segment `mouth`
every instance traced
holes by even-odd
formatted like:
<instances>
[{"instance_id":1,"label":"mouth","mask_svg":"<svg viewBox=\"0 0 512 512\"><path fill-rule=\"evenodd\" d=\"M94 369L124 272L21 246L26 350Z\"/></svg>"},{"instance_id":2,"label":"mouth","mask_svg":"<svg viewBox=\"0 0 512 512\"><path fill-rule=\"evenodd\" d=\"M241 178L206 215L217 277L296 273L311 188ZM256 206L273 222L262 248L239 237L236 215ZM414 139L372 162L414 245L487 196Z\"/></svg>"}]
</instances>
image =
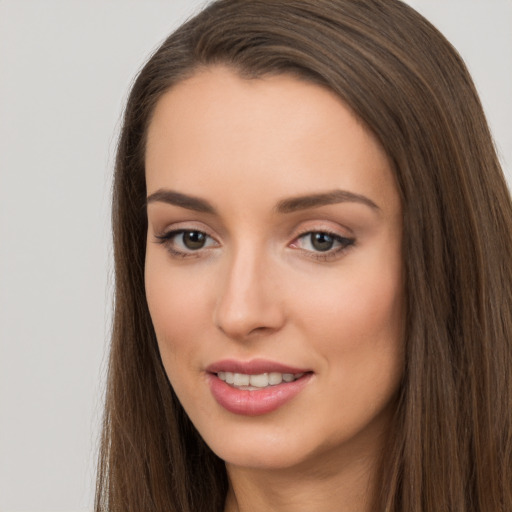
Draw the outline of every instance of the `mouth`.
<instances>
[{"instance_id":1,"label":"mouth","mask_svg":"<svg viewBox=\"0 0 512 512\"><path fill-rule=\"evenodd\" d=\"M256 374L249 374L225 371L221 371L215 374L220 380L237 389L250 391L254 391L274 386L277 386L283 383L290 383L299 379L309 372L291 373L272 372Z\"/></svg>"},{"instance_id":2,"label":"mouth","mask_svg":"<svg viewBox=\"0 0 512 512\"><path fill-rule=\"evenodd\" d=\"M314 375L312 371L263 360L253 360L249 362L226 360L211 365L206 369L211 393L219 405L229 412L237 415L254 416L270 413L290 402L306 388Z\"/></svg>"}]
</instances>

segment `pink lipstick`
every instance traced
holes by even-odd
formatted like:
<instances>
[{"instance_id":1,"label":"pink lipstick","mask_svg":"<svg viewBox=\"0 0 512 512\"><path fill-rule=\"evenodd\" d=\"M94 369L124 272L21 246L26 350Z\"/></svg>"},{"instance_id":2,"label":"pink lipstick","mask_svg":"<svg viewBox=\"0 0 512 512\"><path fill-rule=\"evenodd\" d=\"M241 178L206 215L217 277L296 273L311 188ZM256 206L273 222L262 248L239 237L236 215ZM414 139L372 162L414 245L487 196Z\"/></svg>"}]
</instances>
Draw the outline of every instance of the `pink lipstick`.
<instances>
[{"instance_id":1,"label":"pink lipstick","mask_svg":"<svg viewBox=\"0 0 512 512\"><path fill-rule=\"evenodd\" d=\"M266 414L279 408L294 398L307 385L313 374L310 370L286 365L261 359L246 362L231 360L225 360L217 362L207 367L208 381L213 397L223 408L235 414L251 416Z\"/></svg>"}]
</instances>

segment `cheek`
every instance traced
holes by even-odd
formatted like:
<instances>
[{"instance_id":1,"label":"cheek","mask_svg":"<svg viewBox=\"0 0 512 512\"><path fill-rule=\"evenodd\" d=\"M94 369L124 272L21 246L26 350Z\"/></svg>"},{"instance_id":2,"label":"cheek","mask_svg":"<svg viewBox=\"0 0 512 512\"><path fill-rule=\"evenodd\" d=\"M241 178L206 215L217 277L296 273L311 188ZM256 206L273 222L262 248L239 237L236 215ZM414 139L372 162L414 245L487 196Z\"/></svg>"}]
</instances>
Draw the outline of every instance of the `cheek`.
<instances>
[{"instance_id":1,"label":"cheek","mask_svg":"<svg viewBox=\"0 0 512 512\"><path fill-rule=\"evenodd\" d=\"M313 329L320 333L324 332L327 339L339 339L338 348L342 350L358 346L363 342L371 343L372 341L400 339L401 335L403 312L403 296L400 269L383 275L366 268L363 272L353 269L338 276L334 275L326 276L323 281L316 281L315 286L308 282L307 293L303 293L300 301L295 301L299 311L294 315L302 320L302 329Z\"/></svg>"},{"instance_id":2,"label":"cheek","mask_svg":"<svg viewBox=\"0 0 512 512\"><path fill-rule=\"evenodd\" d=\"M199 334L207 328L208 318L207 312L208 295L204 286L200 286L201 276L191 280L189 275L171 270L166 257L159 254L152 254L148 251L146 262L145 277L146 296L163 363L172 382L177 375L185 372L177 372L171 371L176 367L184 369L193 366L193 357L201 340Z\"/></svg>"},{"instance_id":3,"label":"cheek","mask_svg":"<svg viewBox=\"0 0 512 512\"><path fill-rule=\"evenodd\" d=\"M197 355L199 347L200 338L198 334L202 329L202 321L197 312L200 307L200 298L192 286L180 287L176 279L166 279L165 274L151 272L146 272L146 292L149 309L156 335L159 351L166 374L175 392L182 402L198 404L202 402L196 380L198 374Z\"/></svg>"},{"instance_id":4,"label":"cheek","mask_svg":"<svg viewBox=\"0 0 512 512\"><path fill-rule=\"evenodd\" d=\"M404 327L404 310L403 289L400 265L371 265L366 263L353 268L337 277L332 275L325 283L317 282L297 305L301 309L294 316L301 319L300 330L308 333L308 338L322 357L325 377L332 388L340 389L344 397L375 403L385 400L394 393L402 376L404 361L403 333Z\"/></svg>"}]
</instances>

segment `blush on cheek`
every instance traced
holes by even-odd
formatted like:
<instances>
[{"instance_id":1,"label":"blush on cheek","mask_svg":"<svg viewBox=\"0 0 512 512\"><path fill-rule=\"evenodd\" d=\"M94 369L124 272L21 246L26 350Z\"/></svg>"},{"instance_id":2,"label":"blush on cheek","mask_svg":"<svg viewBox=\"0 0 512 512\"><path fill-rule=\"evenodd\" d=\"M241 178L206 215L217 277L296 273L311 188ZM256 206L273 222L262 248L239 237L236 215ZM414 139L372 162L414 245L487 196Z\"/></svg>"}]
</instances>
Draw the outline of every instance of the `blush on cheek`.
<instances>
[{"instance_id":1,"label":"blush on cheek","mask_svg":"<svg viewBox=\"0 0 512 512\"><path fill-rule=\"evenodd\" d=\"M156 330L159 330L160 326L165 326L165 332L171 332L180 325L186 325L193 313L193 308L190 307L191 304L197 304L200 298L192 287L180 286L172 277L166 278L165 271L159 272L157 268L152 268L146 271L146 278L145 282L146 294L146 298L151 317Z\"/></svg>"}]
</instances>

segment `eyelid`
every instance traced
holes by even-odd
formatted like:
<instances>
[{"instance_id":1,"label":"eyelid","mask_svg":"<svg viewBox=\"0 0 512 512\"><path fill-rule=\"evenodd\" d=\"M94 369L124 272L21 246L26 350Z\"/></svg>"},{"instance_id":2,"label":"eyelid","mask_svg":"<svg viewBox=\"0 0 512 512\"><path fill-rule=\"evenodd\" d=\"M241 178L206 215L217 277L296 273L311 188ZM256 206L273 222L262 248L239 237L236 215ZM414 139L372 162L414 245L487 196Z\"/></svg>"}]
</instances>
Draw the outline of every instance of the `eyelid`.
<instances>
[{"instance_id":1,"label":"eyelid","mask_svg":"<svg viewBox=\"0 0 512 512\"><path fill-rule=\"evenodd\" d=\"M160 234L168 233L172 231L188 230L192 231L195 230L203 232L214 238L213 232L209 225L197 220L192 219L188 220L187 219L173 222L162 222L163 219L158 222L152 223L153 231L156 235L157 231Z\"/></svg>"},{"instance_id":2,"label":"eyelid","mask_svg":"<svg viewBox=\"0 0 512 512\"><path fill-rule=\"evenodd\" d=\"M207 229L197 227L188 222L184 222L172 225L159 232L154 232L155 242L164 246L171 256L177 258L197 258L204 257L207 252L211 249L218 247L220 244L216 237L211 234ZM188 232L194 232L203 234L209 239L216 243L195 249L178 249L174 243L174 239L178 236Z\"/></svg>"},{"instance_id":3,"label":"eyelid","mask_svg":"<svg viewBox=\"0 0 512 512\"><path fill-rule=\"evenodd\" d=\"M323 261L332 260L338 258L355 244L356 240L351 229L343 226L343 230L349 231L348 236L342 232L342 227L334 228L331 226L326 226L325 222L315 222L302 223L290 237L293 237L291 242L285 245L311 259ZM155 242L162 245L166 246L167 251L174 257L187 258L187 257L198 258L203 257L212 249L217 248L222 245L217 236L213 235L208 227L201 223L183 221L173 224L158 232L154 229ZM180 250L175 242L176 237L187 232L195 232L203 234L214 243L208 243L204 246L196 249L184 247ZM324 250L308 249L300 246L299 239L319 233L324 234L334 239L334 247ZM184 246L183 239L180 245Z\"/></svg>"},{"instance_id":4,"label":"eyelid","mask_svg":"<svg viewBox=\"0 0 512 512\"><path fill-rule=\"evenodd\" d=\"M294 240L302 236L312 233L325 233L335 237L346 239L355 239L355 234L353 230L346 226L337 222L326 220L328 219L312 219L304 222L300 222L292 231L290 235Z\"/></svg>"},{"instance_id":5,"label":"eyelid","mask_svg":"<svg viewBox=\"0 0 512 512\"><path fill-rule=\"evenodd\" d=\"M341 242L348 241L352 243L355 242L355 238L342 235L333 231L328 230L324 229L312 229L303 232L294 237L294 241L305 237L309 235L318 234L324 234L329 236Z\"/></svg>"},{"instance_id":6,"label":"eyelid","mask_svg":"<svg viewBox=\"0 0 512 512\"><path fill-rule=\"evenodd\" d=\"M305 256L316 261L331 261L341 257L356 244L356 239L351 229L344 228L351 232L349 236L342 234L339 230L326 226L322 223L308 223L307 226L302 226L294 236L292 241L289 245L295 250L299 251ZM324 251L317 251L303 248L298 246L297 241L305 237L320 233L325 234L331 237L341 245Z\"/></svg>"},{"instance_id":7,"label":"eyelid","mask_svg":"<svg viewBox=\"0 0 512 512\"><path fill-rule=\"evenodd\" d=\"M217 240L206 232L199 229L191 228L179 228L175 229L170 229L160 234L155 233L154 235L156 239L160 242L164 242L173 238L181 234L189 232L199 233L205 235L210 239L215 241L218 244Z\"/></svg>"}]
</instances>

